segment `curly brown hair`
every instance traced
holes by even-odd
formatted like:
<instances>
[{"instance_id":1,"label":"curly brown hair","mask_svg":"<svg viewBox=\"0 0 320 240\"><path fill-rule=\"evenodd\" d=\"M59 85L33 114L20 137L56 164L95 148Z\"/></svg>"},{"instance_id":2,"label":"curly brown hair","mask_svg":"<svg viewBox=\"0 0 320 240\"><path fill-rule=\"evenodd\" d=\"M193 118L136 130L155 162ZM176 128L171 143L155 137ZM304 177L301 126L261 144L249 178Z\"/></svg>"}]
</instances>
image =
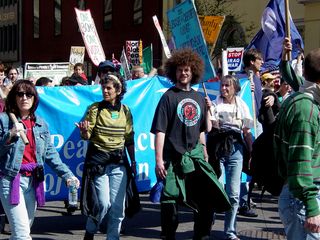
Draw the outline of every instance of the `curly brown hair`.
<instances>
[{"instance_id":1,"label":"curly brown hair","mask_svg":"<svg viewBox=\"0 0 320 240\"><path fill-rule=\"evenodd\" d=\"M176 70L178 66L188 66L191 68L192 76L191 84L195 84L199 83L204 71L204 62L196 52L189 48L185 49L180 49L176 51L172 54L171 58L169 58L165 64L164 68L165 68L166 75L170 80L172 82L175 84L177 82L176 75Z\"/></svg>"}]
</instances>

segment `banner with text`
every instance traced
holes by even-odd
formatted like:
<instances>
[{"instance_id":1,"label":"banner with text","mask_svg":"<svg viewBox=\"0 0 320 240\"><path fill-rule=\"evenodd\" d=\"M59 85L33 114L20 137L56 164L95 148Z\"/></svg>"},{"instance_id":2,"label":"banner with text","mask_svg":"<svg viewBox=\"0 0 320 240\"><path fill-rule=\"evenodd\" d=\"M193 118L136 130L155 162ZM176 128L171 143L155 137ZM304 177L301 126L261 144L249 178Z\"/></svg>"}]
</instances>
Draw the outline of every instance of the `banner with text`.
<instances>
[{"instance_id":1,"label":"banner with text","mask_svg":"<svg viewBox=\"0 0 320 240\"><path fill-rule=\"evenodd\" d=\"M55 147L58 151L63 162L67 164L76 176L81 180L83 168L83 163L87 148L87 141L81 140L79 131L74 123L82 120L86 112L88 106L94 102L102 100L101 89L99 85L92 85L90 86L76 86L72 87L68 86L54 87L36 87L40 97L40 103L37 112L42 117L48 122L51 135L51 139ZM149 191L156 182L155 170L154 135L150 131L154 113L157 105L162 95L173 85L163 77L155 76L156 77L131 81L127 81L127 92L124 97L123 103L129 106L132 112L134 122L135 140L135 150L137 165L137 175L136 180L139 192ZM45 179L46 185L46 200L62 200L67 198L67 188L60 178L46 165ZM240 81L242 88L240 95L251 107L250 83L248 79L241 79ZM219 82L205 83L207 92L211 99L214 99L219 92ZM204 92L200 83L192 87L202 93Z\"/></svg>"},{"instance_id":2,"label":"banner with text","mask_svg":"<svg viewBox=\"0 0 320 240\"><path fill-rule=\"evenodd\" d=\"M207 81L214 78L216 75L210 58L205 40L202 32L197 14L194 5L191 0L186 0L175 7L167 11L167 14L171 31L173 36L175 45L177 49L181 48L185 48L189 47L195 50L202 58L205 64L205 72L202 81Z\"/></svg>"},{"instance_id":3,"label":"banner with text","mask_svg":"<svg viewBox=\"0 0 320 240\"><path fill-rule=\"evenodd\" d=\"M76 8L74 8L76 13L76 17L80 31L81 31L82 37L86 47L88 54L94 65L98 66L101 61L105 61L105 54L100 41L95 25L93 18L92 18L90 10L80 10Z\"/></svg>"},{"instance_id":4,"label":"banner with text","mask_svg":"<svg viewBox=\"0 0 320 240\"><path fill-rule=\"evenodd\" d=\"M29 62L25 63L24 72L24 79L32 77L33 78L38 79L41 77L46 77L52 79L54 84L56 85L60 85L62 78L68 76L69 72L69 63L67 62L62 62L44 63Z\"/></svg>"}]
</instances>

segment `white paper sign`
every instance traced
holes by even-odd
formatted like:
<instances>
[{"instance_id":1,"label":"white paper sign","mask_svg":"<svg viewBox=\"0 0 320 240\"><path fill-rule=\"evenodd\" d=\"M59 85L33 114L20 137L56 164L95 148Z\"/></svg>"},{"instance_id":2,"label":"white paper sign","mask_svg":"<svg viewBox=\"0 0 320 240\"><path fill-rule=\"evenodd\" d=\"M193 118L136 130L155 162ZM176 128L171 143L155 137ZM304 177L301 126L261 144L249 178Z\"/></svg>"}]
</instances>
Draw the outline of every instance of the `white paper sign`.
<instances>
[{"instance_id":1,"label":"white paper sign","mask_svg":"<svg viewBox=\"0 0 320 240\"><path fill-rule=\"evenodd\" d=\"M77 20L82 36L84 42L89 56L93 63L97 66L98 66L101 61L105 61L105 55L96 29L94 21L92 18L90 10L85 10L85 11L75 8L75 11L77 16Z\"/></svg>"}]
</instances>

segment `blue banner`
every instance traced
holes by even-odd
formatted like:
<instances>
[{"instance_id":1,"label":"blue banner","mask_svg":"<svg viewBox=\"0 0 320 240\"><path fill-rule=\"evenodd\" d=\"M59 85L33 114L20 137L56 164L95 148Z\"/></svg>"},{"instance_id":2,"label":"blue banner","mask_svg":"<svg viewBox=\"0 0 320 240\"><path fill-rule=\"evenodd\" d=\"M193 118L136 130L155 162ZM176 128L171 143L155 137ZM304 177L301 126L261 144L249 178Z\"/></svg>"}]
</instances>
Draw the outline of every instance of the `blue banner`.
<instances>
[{"instance_id":1,"label":"blue banner","mask_svg":"<svg viewBox=\"0 0 320 240\"><path fill-rule=\"evenodd\" d=\"M40 103L37 112L42 117L48 122L51 135L51 140L58 151L63 162L67 164L75 175L81 180L82 175L83 163L87 147L87 141L81 140L79 131L74 123L82 120L86 112L88 106L95 102L102 100L101 85L94 85L92 86L76 86L72 87L68 86L58 87L37 87L40 98ZM127 92L124 97L123 103L129 106L132 112L134 124L135 136L135 150L137 165L137 176L136 180L139 192L149 191L156 181L155 170L154 135L150 133L151 124L156 107L161 97L172 85L166 78L155 76L156 77L131 81L127 81ZM46 189L46 200L62 200L67 198L67 188L60 178L47 166L45 175ZM248 79L241 79L242 90L240 95L247 103L251 108L251 98L250 85ZM204 83L209 96L213 100L219 93L219 82ZM196 90L203 93L202 84L192 86Z\"/></svg>"},{"instance_id":2,"label":"blue banner","mask_svg":"<svg viewBox=\"0 0 320 240\"><path fill-rule=\"evenodd\" d=\"M199 54L202 58L205 64L205 73L202 80L207 81L214 78L216 75L209 55L207 47L201 28L200 24L194 5L191 0L186 0L179 4L175 7L167 11L168 20L173 37L175 45L177 49L182 48L191 48Z\"/></svg>"}]
</instances>

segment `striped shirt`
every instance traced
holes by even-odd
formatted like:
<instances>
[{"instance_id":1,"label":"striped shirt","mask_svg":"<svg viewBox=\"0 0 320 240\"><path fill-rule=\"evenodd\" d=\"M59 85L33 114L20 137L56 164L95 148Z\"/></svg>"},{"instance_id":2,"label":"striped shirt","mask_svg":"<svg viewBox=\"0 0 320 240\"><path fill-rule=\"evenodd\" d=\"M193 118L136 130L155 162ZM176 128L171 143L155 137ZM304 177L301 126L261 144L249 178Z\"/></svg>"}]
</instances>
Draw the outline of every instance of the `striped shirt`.
<instances>
[{"instance_id":1,"label":"striped shirt","mask_svg":"<svg viewBox=\"0 0 320 240\"><path fill-rule=\"evenodd\" d=\"M274 140L275 155L278 160L279 166L279 172L282 177L287 180L290 191L294 196L302 201L305 205L308 217L315 216L320 214L320 207L317 202L316 197L319 190L318 187L320 183L320 126L319 105L311 98L305 94L298 92L288 97L286 101L282 104L279 114L275 130Z\"/></svg>"},{"instance_id":2,"label":"striped shirt","mask_svg":"<svg viewBox=\"0 0 320 240\"><path fill-rule=\"evenodd\" d=\"M130 110L125 106L129 110L125 111L124 109L124 105L121 106L120 111L113 110L106 108L102 108L98 116L97 117L99 104L98 102L91 105L88 112L86 116L86 120L88 120L90 124L88 129L90 141L94 143L101 151L107 151L107 152L124 148L124 145L128 146L134 143L134 136L132 116Z\"/></svg>"}]
</instances>

